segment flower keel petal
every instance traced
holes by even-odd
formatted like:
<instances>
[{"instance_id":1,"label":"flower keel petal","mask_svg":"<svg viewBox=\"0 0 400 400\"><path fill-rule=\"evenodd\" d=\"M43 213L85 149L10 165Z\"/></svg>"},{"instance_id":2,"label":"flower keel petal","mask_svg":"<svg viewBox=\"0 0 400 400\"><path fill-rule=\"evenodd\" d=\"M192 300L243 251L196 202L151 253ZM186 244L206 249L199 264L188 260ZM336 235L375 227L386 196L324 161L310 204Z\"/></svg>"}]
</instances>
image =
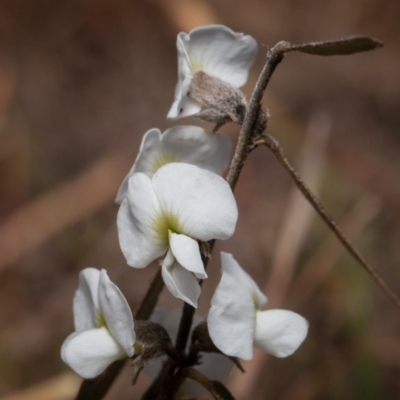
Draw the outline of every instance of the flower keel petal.
<instances>
[{"instance_id":1,"label":"flower keel petal","mask_svg":"<svg viewBox=\"0 0 400 400\"><path fill-rule=\"evenodd\" d=\"M308 328L308 322L301 316L291 311L278 310L257 311L254 345L266 352L280 358L289 356L295 352L307 336Z\"/></svg>"},{"instance_id":2,"label":"flower keel petal","mask_svg":"<svg viewBox=\"0 0 400 400\"><path fill-rule=\"evenodd\" d=\"M104 371L110 364L116 360L126 357L125 353L105 328L98 328L81 332L77 332L70 335L63 344L61 351L61 356L64 362L72 368L77 373L85 379L89 379L94 378Z\"/></svg>"},{"instance_id":3,"label":"flower keel petal","mask_svg":"<svg viewBox=\"0 0 400 400\"><path fill-rule=\"evenodd\" d=\"M134 330L134 325L132 313L128 304L125 298L117 286L111 282L105 270L103 269L100 274L99 289L99 297L100 309L106 321L107 327L112 335L128 356L129 357L133 356L134 353L133 346L136 340L136 336Z\"/></svg>"}]
</instances>

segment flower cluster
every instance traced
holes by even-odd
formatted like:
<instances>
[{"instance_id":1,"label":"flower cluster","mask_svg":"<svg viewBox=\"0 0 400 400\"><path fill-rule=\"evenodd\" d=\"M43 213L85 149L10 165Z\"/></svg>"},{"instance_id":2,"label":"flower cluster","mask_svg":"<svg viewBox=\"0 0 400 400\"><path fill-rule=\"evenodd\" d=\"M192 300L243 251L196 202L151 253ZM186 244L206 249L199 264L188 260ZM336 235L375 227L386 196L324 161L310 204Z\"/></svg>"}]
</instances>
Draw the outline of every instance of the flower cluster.
<instances>
[{"instance_id":1,"label":"flower cluster","mask_svg":"<svg viewBox=\"0 0 400 400\"><path fill-rule=\"evenodd\" d=\"M164 283L172 295L196 308L201 291L199 281L207 278L203 261L207 256L203 243L216 239L226 240L233 235L238 217L237 205L230 187L222 175L229 162L231 147L231 140L221 133L209 132L197 126L176 126L162 133L156 128L150 130L144 135L137 158L118 191L116 202L120 204L117 221L120 246L128 265L134 268L144 268L159 258ZM177 40L178 56L178 82L173 103L167 118L175 119L187 116L194 116L220 125L230 121L241 124L247 106L245 98L239 88L244 85L257 51L257 44L252 37L234 32L228 28L216 25L197 28L188 34L180 33ZM73 306L76 332L68 337L62 346L62 359L83 378L92 378L98 375L113 361L122 358L147 359L144 355L150 337L168 335L157 326L143 327L142 321L134 321L129 307L121 292L109 279L106 272L88 268L81 272ZM308 325L304 318L290 311L282 310L259 311L267 299L255 283L230 254L221 253L222 277L214 295L207 321L208 337L212 342L211 348L230 357L252 359L253 345L278 357L287 357L298 348L307 335ZM164 338L162 348L150 352L154 357L164 353L171 354L170 341Z\"/></svg>"}]
</instances>

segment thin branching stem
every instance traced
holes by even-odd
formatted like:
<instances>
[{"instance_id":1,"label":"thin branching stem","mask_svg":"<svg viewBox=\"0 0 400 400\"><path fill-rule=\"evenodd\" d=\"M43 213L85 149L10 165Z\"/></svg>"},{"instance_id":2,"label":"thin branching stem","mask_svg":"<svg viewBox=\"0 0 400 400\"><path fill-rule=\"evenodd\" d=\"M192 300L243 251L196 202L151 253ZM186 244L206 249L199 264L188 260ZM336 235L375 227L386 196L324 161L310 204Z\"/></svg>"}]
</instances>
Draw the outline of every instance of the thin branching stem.
<instances>
[{"instance_id":1,"label":"thin branching stem","mask_svg":"<svg viewBox=\"0 0 400 400\"><path fill-rule=\"evenodd\" d=\"M391 289L372 266L367 261L361 254L349 241L346 236L330 215L320 203L291 165L279 144L274 138L269 135L263 135L263 137L257 140L254 144L255 146L264 145L271 150L274 155L291 177L296 185L315 210L334 233L346 249L367 272L383 291L393 302L400 310L400 300L396 294Z\"/></svg>"}]
</instances>

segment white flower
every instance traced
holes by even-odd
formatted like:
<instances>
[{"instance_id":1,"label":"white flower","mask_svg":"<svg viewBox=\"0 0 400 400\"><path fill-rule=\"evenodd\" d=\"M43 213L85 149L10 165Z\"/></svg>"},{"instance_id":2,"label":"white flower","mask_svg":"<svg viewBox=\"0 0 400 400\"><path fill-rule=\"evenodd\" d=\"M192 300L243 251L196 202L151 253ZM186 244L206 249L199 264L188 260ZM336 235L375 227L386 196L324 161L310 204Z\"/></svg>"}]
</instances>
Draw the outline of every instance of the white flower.
<instances>
[{"instance_id":1,"label":"white flower","mask_svg":"<svg viewBox=\"0 0 400 400\"><path fill-rule=\"evenodd\" d=\"M113 361L134 356L134 345L136 338L132 314L126 299L116 285L111 282L105 270L99 270L92 268L86 268L79 274L79 287L75 294L73 305L75 332L64 341L61 351L62 360L82 377L88 379L93 378L102 373Z\"/></svg>"},{"instance_id":2,"label":"white flower","mask_svg":"<svg viewBox=\"0 0 400 400\"><path fill-rule=\"evenodd\" d=\"M242 86L247 82L248 72L257 54L257 42L250 36L234 32L230 29L221 25L210 25L194 29L188 34L182 32L178 34L177 40L178 58L178 81L175 93L175 99L167 117L172 119L199 114L202 109L202 104L190 97L190 88L194 74L201 71L212 77L217 78L237 88Z\"/></svg>"},{"instance_id":3,"label":"white flower","mask_svg":"<svg viewBox=\"0 0 400 400\"><path fill-rule=\"evenodd\" d=\"M129 177L138 172L142 172L146 174L150 177L162 166L173 162L183 162L195 165L221 175L228 164L231 150L231 141L228 136L218 133L209 133L200 127L192 126L177 126L166 130L162 135L160 130L155 128L148 131L143 137L139 152L134 164L128 174L125 178L118 192L116 199L116 203L121 203L127 193Z\"/></svg>"},{"instance_id":4,"label":"white flower","mask_svg":"<svg viewBox=\"0 0 400 400\"><path fill-rule=\"evenodd\" d=\"M143 173L137 173L129 178L127 195L121 204L117 219L120 246L128 264L136 268L144 268L155 259L165 256L162 265L162 276L167 287L173 295L196 307L200 289L196 277L203 280L207 277L200 254L198 241L208 241L212 239L227 239L233 234L238 216L236 203L230 188L226 181L215 173L184 163L172 163L160 168L151 179Z\"/></svg>"},{"instance_id":5,"label":"white flower","mask_svg":"<svg viewBox=\"0 0 400 400\"><path fill-rule=\"evenodd\" d=\"M210 336L217 348L227 355L238 357L247 360L251 359L253 355L253 345L277 357L286 357L294 353L304 340L308 331L308 323L302 316L287 310L277 310L259 311L260 307L266 304L267 299L252 279L238 264L231 254L221 252L222 277L211 302L211 307L208 317L208 327Z\"/></svg>"}]
</instances>

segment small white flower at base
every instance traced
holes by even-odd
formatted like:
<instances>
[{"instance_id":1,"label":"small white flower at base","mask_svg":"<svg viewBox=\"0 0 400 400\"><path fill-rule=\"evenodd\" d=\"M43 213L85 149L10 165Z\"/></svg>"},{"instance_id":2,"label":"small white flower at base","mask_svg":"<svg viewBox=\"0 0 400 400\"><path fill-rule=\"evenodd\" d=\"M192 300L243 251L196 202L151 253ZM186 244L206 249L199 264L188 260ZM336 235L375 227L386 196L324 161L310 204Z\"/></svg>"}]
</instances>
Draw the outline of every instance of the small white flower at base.
<instances>
[{"instance_id":1,"label":"small white flower at base","mask_svg":"<svg viewBox=\"0 0 400 400\"><path fill-rule=\"evenodd\" d=\"M246 83L249 70L254 61L257 51L257 43L251 36L237 33L222 25L210 25L194 29L188 34L182 32L178 34L177 42L178 56L178 81L175 93L175 100L166 118L174 119L199 114L202 110L202 104L190 97L190 87L195 73L201 71L212 77L217 78L237 88L241 87Z\"/></svg>"},{"instance_id":2,"label":"small white flower at base","mask_svg":"<svg viewBox=\"0 0 400 400\"><path fill-rule=\"evenodd\" d=\"M207 241L214 239L227 239L233 234L238 216L236 203L228 183L217 174L186 163L170 163L159 169L151 179L145 173L137 173L129 178L127 195L121 204L117 218L117 222L120 246L128 264L135 268L143 268L157 258L164 257L162 265L162 276L169 291L175 296L196 307L200 291L200 287L196 278L203 279L207 277L201 258L198 240Z\"/></svg>"},{"instance_id":3,"label":"small white flower at base","mask_svg":"<svg viewBox=\"0 0 400 400\"><path fill-rule=\"evenodd\" d=\"M128 189L128 181L129 177L138 172L143 172L151 178L157 170L168 163L177 162L182 162L195 165L221 175L226 168L229 161L231 150L231 140L228 136L218 133L210 133L199 127L193 126L176 126L167 130L162 134L159 129L154 128L146 132L142 140L139 152L134 164L121 185L116 198L116 202L120 204L125 197Z\"/></svg>"},{"instance_id":4,"label":"small white flower at base","mask_svg":"<svg viewBox=\"0 0 400 400\"><path fill-rule=\"evenodd\" d=\"M218 349L227 355L249 360L253 357L253 345L268 353L281 358L289 356L295 352L307 336L308 330L308 322L300 315L290 311L278 309L274 310L260 311L261 307L266 304L267 300L254 281L238 264L231 254L221 252L222 278L211 301L211 308L207 320L210 337Z\"/></svg>"},{"instance_id":5,"label":"small white flower at base","mask_svg":"<svg viewBox=\"0 0 400 400\"><path fill-rule=\"evenodd\" d=\"M86 268L79 274L79 287L74 295L73 307L75 331L64 341L61 351L61 356L64 362L83 378L90 379L100 375L113 361L133 356L136 338L132 313L125 298L116 285L111 282L105 270L99 270L92 268Z\"/></svg>"}]
</instances>

